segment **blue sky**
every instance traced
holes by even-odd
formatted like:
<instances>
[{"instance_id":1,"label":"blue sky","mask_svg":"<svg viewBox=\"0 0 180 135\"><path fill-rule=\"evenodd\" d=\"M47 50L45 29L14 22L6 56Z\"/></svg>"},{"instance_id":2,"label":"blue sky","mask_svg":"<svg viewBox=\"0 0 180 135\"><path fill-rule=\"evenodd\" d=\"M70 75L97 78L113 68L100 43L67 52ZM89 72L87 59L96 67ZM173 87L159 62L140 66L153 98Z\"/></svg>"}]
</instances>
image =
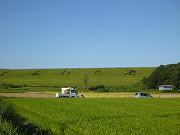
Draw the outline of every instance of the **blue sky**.
<instances>
[{"instance_id":1,"label":"blue sky","mask_svg":"<svg viewBox=\"0 0 180 135\"><path fill-rule=\"evenodd\" d=\"M77 68L110 67L150 67L180 62L180 0L15 0L0 0L0 68Z\"/></svg>"}]
</instances>

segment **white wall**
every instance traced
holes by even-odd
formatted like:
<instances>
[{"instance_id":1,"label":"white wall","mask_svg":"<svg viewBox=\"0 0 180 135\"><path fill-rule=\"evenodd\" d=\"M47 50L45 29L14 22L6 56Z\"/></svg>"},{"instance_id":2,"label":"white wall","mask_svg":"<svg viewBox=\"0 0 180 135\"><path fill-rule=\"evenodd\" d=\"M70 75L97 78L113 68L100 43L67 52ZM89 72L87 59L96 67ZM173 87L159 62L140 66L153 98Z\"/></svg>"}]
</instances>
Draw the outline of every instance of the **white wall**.
<instances>
[{"instance_id":1,"label":"white wall","mask_svg":"<svg viewBox=\"0 0 180 135\"><path fill-rule=\"evenodd\" d=\"M163 87L159 87L159 90L171 90L173 89L168 87L168 88Z\"/></svg>"}]
</instances>

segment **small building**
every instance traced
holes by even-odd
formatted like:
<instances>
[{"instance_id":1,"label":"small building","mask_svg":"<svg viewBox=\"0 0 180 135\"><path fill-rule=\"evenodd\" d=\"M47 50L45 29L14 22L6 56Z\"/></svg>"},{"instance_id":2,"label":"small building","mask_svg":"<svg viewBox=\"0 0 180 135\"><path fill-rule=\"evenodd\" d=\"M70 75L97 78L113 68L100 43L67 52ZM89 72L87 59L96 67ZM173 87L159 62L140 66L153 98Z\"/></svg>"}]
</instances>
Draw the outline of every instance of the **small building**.
<instances>
[{"instance_id":1,"label":"small building","mask_svg":"<svg viewBox=\"0 0 180 135\"><path fill-rule=\"evenodd\" d=\"M162 85L158 86L159 88L159 90L173 90L171 89L175 86L169 85Z\"/></svg>"}]
</instances>

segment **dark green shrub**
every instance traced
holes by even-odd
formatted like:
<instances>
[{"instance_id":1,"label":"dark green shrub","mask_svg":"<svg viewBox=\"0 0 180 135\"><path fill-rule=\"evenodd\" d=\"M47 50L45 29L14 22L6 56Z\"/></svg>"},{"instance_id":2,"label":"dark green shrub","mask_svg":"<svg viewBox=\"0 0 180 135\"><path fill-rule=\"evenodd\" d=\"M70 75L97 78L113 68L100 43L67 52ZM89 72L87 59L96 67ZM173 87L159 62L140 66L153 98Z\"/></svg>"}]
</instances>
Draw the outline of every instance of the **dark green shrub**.
<instances>
[{"instance_id":1,"label":"dark green shrub","mask_svg":"<svg viewBox=\"0 0 180 135\"><path fill-rule=\"evenodd\" d=\"M101 89L105 89L105 86L103 85L96 85L98 86L93 86L89 88L90 90L95 91Z\"/></svg>"},{"instance_id":2,"label":"dark green shrub","mask_svg":"<svg viewBox=\"0 0 180 135\"><path fill-rule=\"evenodd\" d=\"M97 92L110 92L110 90L108 90L105 88L101 88L96 91Z\"/></svg>"}]
</instances>

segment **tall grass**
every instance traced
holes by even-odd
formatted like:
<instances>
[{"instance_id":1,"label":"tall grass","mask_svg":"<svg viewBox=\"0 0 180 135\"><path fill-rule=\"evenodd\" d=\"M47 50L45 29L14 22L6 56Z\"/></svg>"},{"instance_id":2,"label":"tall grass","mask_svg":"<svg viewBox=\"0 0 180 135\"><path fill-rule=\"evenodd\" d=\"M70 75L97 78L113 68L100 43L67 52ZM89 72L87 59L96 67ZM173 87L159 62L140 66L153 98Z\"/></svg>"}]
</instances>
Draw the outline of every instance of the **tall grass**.
<instances>
[{"instance_id":1,"label":"tall grass","mask_svg":"<svg viewBox=\"0 0 180 135\"><path fill-rule=\"evenodd\" d=\"M32 124L27 122L26 119L21 117L22 116L16 113L16 112L10 103L5 102L3 97L0 97L0 135L17 135L21 134L26 135L30 135L35 134L33 135L46 134L52 134L51 131L40 130L37 126L33 125Z\"/></svg>"},{"instance_id":2,"label":"tall grass","mask_svg":"<svg viewBox=\"0 0 180 135\"><path fill-rule=\"evenodd\" d=\"M14 128L11 122L7 122L6 120L2 119L2 117L0 114L0 135L18 135L17 130L18 129Z\"/></svg>"},{"instance_id":3,"label":"tall grass","mask_svg":"<svg viewBox=\"0 0 180 135\"><path fill-rule=\"evenodd\" d=\"M14 113L14 109L13 111L12 108L8 105L10 104L8 104L3 101L3 97L0 97L0 134L3 135L18 135L17 128L13 126L13 124L10 119L13 117L14 116L10 116ZM11 110L12 112L10 115ZM11 117L11 118L7 118L10 117Z\"/></svg>"}]
</instances>

